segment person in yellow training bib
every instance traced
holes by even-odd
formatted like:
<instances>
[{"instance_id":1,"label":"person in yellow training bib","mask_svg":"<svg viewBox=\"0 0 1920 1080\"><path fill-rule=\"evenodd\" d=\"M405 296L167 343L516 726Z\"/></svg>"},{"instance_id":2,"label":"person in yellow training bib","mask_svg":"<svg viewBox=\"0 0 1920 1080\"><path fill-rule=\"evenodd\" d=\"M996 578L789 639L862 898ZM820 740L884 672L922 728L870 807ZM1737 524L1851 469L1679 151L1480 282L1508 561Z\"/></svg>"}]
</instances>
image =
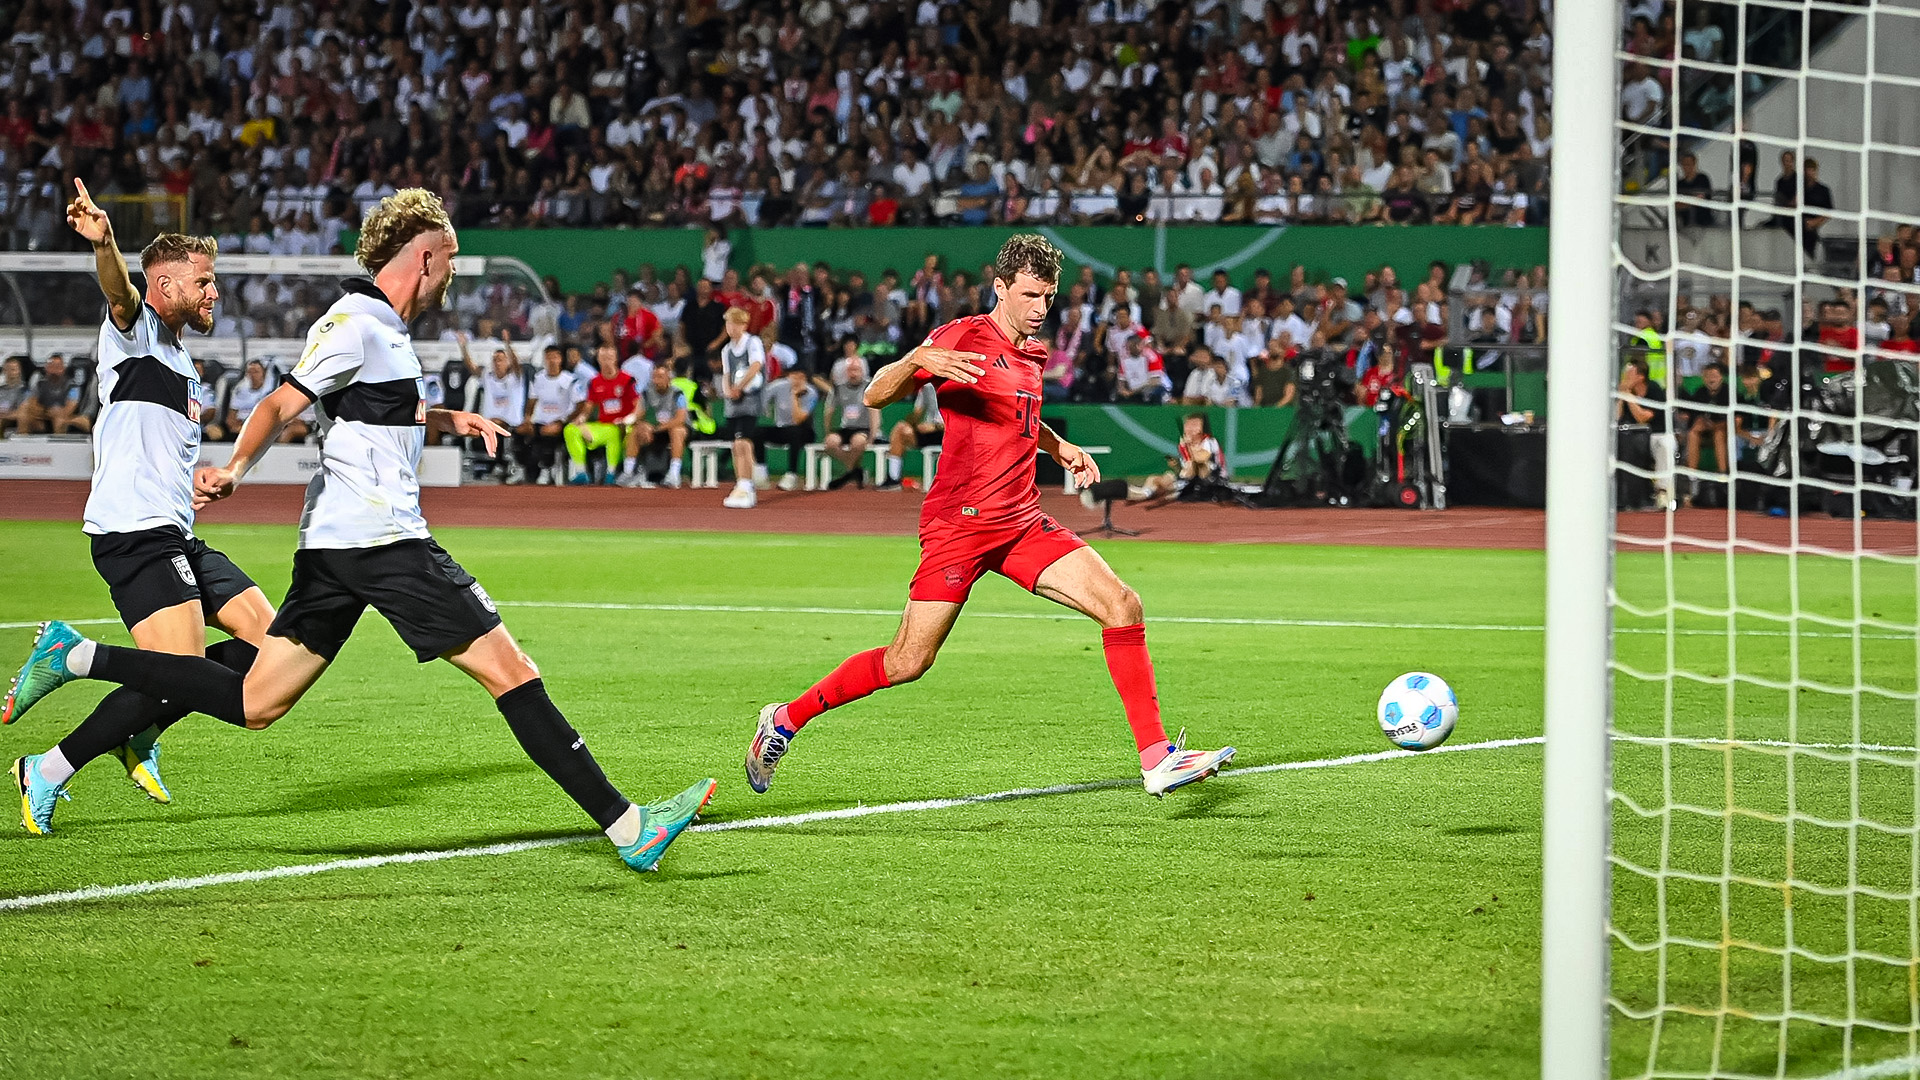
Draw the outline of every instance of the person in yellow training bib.
<instances>
[{"instance_id":1,"label":"person in yellow training bib","mask_svg":"<svg viewBox=\"0 0 1920 1080\"><path fill-rule=\"evenodd\" d=\"M1634 340L1646 349L1645 358L1649 378L1658 383L1665 384L1667 380L1667 355L1664 341L1654 326L1654 319L1651 311L1641 310L1634 315Z\"/></svg>"}]
</instances>

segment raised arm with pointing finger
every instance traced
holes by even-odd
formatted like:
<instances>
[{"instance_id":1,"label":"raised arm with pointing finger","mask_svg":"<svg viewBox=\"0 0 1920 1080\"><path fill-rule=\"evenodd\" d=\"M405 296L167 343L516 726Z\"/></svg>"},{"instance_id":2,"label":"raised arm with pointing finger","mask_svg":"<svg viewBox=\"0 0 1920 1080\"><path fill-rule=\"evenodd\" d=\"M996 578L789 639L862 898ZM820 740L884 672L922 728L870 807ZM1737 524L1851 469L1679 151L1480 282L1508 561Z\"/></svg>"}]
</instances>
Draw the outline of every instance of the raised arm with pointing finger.
<instances>
[{"instance_id":1,"label":"raised arm with pointing finger","mask_svg":"<svg viewBox=\"0 0 1920 1080\"><path fill-rule=\"evenodd\" d=\"M139 314L142 302L139 292L134 288L127 265L117 245L108 215L92 201L83 180L75 178L77 193L67 208L67 221L76 232L91 243L94 250L99 284L108 304L114 325L123 331L131 329Z\"/></svg>"}]
</instances>

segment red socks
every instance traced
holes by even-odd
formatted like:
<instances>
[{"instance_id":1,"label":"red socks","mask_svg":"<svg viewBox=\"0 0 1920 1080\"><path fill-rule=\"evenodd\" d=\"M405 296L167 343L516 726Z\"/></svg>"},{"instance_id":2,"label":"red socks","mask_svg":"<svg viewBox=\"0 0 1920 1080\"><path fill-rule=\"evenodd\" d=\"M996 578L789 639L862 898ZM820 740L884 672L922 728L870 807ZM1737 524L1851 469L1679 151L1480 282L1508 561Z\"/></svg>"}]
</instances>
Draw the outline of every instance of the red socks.
<instances>
[{"instance_id":1,"label":"red socks","mask_svg":"<svg viewBox=\"0 0 1920 1080\"><path fill-rule=\"evenodd\" d=\"M1160 717L1160 711L1152 665L1146 643L1144 624L1135 625L1104 629L1102 635L1105 654L1111 677L1120 696L1139 751L1143 768L1151 768L1164 758L1170 747Z\"/></svg>"},{"instance_id":2,"label":"red socks","mask_svg":"<svg viewBox=\"0 0 1920 1080\"><path fill-rule=\"evenodd\" d=\"M857 700L890 686L884 670L885 648L876 648L852 656L805 693L784 707L784 714L776 722L791 734L822 713ZM1149 672L1149 690L1152 684Z\"/></svg>"}]
</instances>

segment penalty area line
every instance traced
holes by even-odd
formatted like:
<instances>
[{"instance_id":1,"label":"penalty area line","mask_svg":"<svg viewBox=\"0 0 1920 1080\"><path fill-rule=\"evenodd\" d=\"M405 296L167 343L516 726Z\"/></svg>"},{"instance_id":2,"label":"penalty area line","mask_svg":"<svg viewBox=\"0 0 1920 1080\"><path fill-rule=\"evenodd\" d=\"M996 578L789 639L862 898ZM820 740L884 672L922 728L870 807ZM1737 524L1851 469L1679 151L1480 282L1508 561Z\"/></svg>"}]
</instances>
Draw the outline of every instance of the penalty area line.
<instances>
[{"instance_id":1,"label":"penalty area line","mask_svg":"<svg viewBox=\"0 0 1920 1080\"><path fill-rule=\"evenodd\" d=\"M315 875L337 871L434 862L466 857L503 855L605 839L600 833L385 855L112 885L97 885L73 890L0 898L0 911L22 910L58 904L87 902ZM838 809L695 824L687 832L703 833L788 827L886 814L926 812L989 803L1058 796L1138 785L1138 779L1124 778L1014 789L973 795L846 807ZM1285 762L1221 771L1215 782L1242 776L1322 769L1389 760L1499 749L1542 744L1542 736L1442 746L1423 752L1389 750L1330 758Z\"/></svg>"}]
</instances>

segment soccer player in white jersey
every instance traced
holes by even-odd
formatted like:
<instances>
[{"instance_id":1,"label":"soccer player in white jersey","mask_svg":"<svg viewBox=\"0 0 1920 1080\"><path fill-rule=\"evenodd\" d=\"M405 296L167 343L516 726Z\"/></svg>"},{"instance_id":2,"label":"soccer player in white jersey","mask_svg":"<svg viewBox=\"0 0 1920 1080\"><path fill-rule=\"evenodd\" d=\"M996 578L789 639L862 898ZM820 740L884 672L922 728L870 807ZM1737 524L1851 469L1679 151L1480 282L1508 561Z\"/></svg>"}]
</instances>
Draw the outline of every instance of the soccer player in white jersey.
<instances>
[{"instance_id":1,"label":"soccer player in white jersey","mask_svg":"<svg viewBox=\"0 0 1920 1080\"><path fill-rule=\"evenodd\" d=\"M347 280L344 294L309 332L305 352L283 385L263 401L240 435L227 466L202 468L194 479L195 493L206 502L229 496L285 423L313 401L319 405L321 466L307 490L289 590L246 677L210 661L98 644L60 622L46 623L6 702L6 715L15 715L67 680L90 677L140 689L229 722L262 728L287 713L328 667L369 605L388 620L422 663L442 657L486 688L526 753L607 833L627 866L648 871L711 796L716 782L707 778L660 804L635 806L615 788L547 694L538 670L505 628L487 592L434 541L421 514L416 471L426 437L431 430L493 442L504 430L475 413L427 408L421 367L407 325L446 296L458 247L455 231L438 196L417 187L386 197L363 221L355 257L373 277Z\"/></svg>"},{"instance_id":2,"label":"soccer player in white jersey","mask_svg":"<svg viewBox=\"0 0 1920 1080\"><path fill-rule=\"evenodd\" d=\"M500 347L493 351L490 365L484 368L473 359L468 348L469 337L462 331L456 335L463 361L470 373L482 380L481 415L513 433L508 444L499 446L497 453L490 451L481 456L483 446L469 440L469 450L475 454L475 479L485 479L498 469L505 483L511 485L525 482L525 476L511 465L508 450L526 414L526 381L512 347L509 332L503 328L499 334Z\"/></svg>"},{"instance_id":3,"label":"soccer player in white jersey","mask_svg":"<svg viewBox=\"0 0 1920 1080\"><path fill-rule=\"evenodd\" d=\"M585 390L564 367L561 346L549 344L543 350L543 368L535 374L529 389L524 420L517 430L524 440L523 466L538 485L558 484L563 476L556 470L555 462L563 440L566 421L581 401L585 400Z\"/></svg>"},{"instance_id":4,"label":"soccer player in white jersey","mask_svg":"<svg viewBox=\"0 0 1920 1080\"><path fill-rule=\"evenodd\" d=\"M162 233L141 253L146 294L136 291L106 215L76 179L77 194L68 207L68 222L94 249L99 282L108 305L96 348L102 405L94 433L95 465L83 529L90 536L93 560L137 648L214 659L245 672L275 613L252 579L221 553L194 536L193 470L199 459L203 420L198 374L181 335L188 326L207 333L218 294L213 265L216 244L207 238ZM14 761L13 774L22 797L23 825L36 836L50 832L53 806L75 771L96 757L113 752L147 796L164 803L172 800L159 772L159 733L187 713L151 696L124 687L108 695L76 730L49 751ZM204 628L210 624L233 637L208 648Z\"/></svg>"}]
</instances>

